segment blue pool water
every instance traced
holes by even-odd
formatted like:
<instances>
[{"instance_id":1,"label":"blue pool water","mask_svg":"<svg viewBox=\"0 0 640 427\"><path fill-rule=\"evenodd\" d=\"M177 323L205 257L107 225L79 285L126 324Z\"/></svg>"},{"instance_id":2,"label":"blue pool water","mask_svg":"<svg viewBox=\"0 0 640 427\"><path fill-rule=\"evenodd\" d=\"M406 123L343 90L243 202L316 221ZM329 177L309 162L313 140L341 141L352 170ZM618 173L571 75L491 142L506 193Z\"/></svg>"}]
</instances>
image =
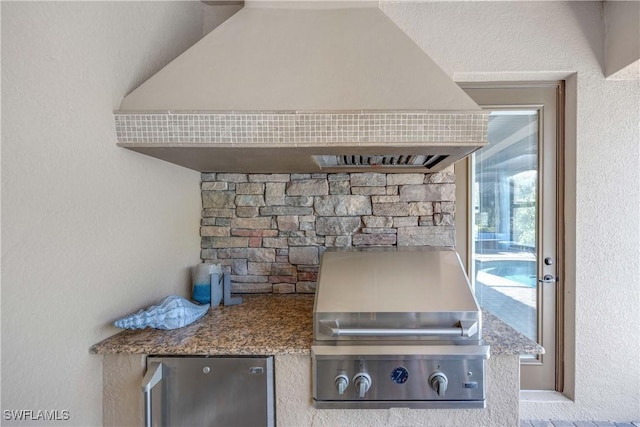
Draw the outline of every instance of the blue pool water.
<instances>
[{"instance_id":1,"label":"blue pool water","mask_svg":"<svg viewBox=\"0 0 640 427\"><path fill-rule=\"evenodd\" d=\"M477 263L477 271L482 272L507 279L529 287L536 287L537 283L536 267L535 260L487 260Z\"/></svg>"},{"instance_id":2,"label":"blue pool water","mask_svg":"<svg viewBox=\"0 0 640 427\"><path fill-rule=\"evenodd\" d=\"M502 276L508 279L522 284L529 287L535 287L537 283L536 280L536 276L526 275L510 275L506 276Z\"/></svg>"}]
</instances>

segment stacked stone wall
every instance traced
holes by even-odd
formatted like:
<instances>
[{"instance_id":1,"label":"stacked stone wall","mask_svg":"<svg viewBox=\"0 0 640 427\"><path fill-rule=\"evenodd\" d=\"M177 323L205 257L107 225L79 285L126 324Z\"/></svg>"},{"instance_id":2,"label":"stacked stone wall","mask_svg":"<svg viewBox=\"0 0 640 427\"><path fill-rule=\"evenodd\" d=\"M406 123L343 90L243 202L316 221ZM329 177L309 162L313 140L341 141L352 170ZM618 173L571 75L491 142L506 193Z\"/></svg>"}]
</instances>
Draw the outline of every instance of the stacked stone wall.
<instances>
[{"instance_id":1,"label":"stacked stone wall","mask_svg":"<svg viewBox=\"0 0 640 427\"><path fill-rule=\"evenodd\" d=\"M331 247L413 246L454 246L455 175L449 170L433 174L392 174L372 173L308 174L252 174L208 173L202 174L201 258L206 262L220 263L225 271L231 274L232 290L237 293L311 293L315 291L319 261L325 249Z\"/></svg>"}]
</instances>

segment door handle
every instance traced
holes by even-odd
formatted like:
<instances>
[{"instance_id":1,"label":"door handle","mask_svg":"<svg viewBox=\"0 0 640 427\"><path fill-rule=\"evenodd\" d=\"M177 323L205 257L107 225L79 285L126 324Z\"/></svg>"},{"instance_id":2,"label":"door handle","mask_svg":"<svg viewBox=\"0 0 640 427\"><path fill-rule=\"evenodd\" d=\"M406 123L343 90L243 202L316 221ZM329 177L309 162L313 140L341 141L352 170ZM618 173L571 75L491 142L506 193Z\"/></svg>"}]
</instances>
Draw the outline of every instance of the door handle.
<instances>
[{"instance_id":1,"label":"door handle","mask_svg":"<svg viewBox=\"0 0 640 427\"><path fill-rule=\"evenodd\" d=\"M156 385L162 380L163 372L163 364L160 362L150 362L147 371L142 381L142 389L144 397L144 409L145 427L152 427L151 395L151 391L155 385Z\"/></svg>"},{"instance_id":2,"label":"door handle","mask_svg":"<svg viewBox=\"0 0 640 427\"><path fill-rule=\"evenodd\" d=\"M557 283L559 280L559 278L549 274L545 274L542 279L538 279L538 282L543 283Z\"/></svg>"}]
</instances>

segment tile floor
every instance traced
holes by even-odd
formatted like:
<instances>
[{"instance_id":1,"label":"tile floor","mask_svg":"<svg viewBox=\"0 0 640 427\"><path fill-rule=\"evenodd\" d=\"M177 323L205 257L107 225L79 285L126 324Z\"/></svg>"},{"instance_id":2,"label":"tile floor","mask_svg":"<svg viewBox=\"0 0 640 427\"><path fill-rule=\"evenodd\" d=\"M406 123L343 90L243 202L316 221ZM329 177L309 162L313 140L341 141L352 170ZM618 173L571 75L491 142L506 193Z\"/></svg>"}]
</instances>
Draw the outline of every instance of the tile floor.
<instances>
[{"instance_id":1,"label":"tile floor","mask_svg":"<svg viewBox=\"0 0 640 427\"><path fill-rule=\"evenodd\" d=\"M520 423L520 427L640 427L640 421L626 422L598 421L576 421L554 420L522 420Z\"/></svg>"}]
</instances>

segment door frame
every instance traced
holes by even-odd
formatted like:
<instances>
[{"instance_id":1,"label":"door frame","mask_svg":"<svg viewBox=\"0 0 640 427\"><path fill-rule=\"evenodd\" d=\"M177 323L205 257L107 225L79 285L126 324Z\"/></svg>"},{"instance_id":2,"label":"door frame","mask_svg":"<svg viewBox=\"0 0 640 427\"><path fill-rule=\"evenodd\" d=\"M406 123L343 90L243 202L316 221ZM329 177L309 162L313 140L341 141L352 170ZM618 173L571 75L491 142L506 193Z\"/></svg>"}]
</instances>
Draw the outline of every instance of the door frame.
<instances>
[{"instance_id":1,"label":"door frame","mask_svg":"<svg viewBox=\"0 0 640 427\"><path fill-rule=\"evenodd\" d=\"M498 82L484 83L480 82L458 83L463 89L473 92L477 89L482 89L484 102L477 102L486 109L540 109L539 132L541 143L538 155L540 175L544 174L543 149L545 139L551 139L555 146L555 225L555 274L558 279L553 292L555 297L555 338L549 347L555 347L555 367L552 386L550 377L544 385L537 379L535 374L528 373L530 378L526 377L529 366L540 364L540 360L529 361L523 360L520 365L525 376L521 382L525 389L541 389L563 391L564 387L564 297L565 279L564 192L565 183L564 174L565 161L564 152L564 114L565 85L563 81L539 82ZM456 245L466 269L470 272L472 239L470 207L472 206L470 181L472 165L468 158L456 163L455 167L456 183L456 210L465 215L456 215ZM538 213L544 209L543 196L544 187L540 187ZM541 261L538 268L538 275L543 276ZM540 261L542 248L540 244L537 253ZM539 300L538 308L543 310L543 306ZM538 319L538 326L541 327L540 321L544 313ZM544 232L544 224L540 229Z\"/></svg>"}]
</instances>

